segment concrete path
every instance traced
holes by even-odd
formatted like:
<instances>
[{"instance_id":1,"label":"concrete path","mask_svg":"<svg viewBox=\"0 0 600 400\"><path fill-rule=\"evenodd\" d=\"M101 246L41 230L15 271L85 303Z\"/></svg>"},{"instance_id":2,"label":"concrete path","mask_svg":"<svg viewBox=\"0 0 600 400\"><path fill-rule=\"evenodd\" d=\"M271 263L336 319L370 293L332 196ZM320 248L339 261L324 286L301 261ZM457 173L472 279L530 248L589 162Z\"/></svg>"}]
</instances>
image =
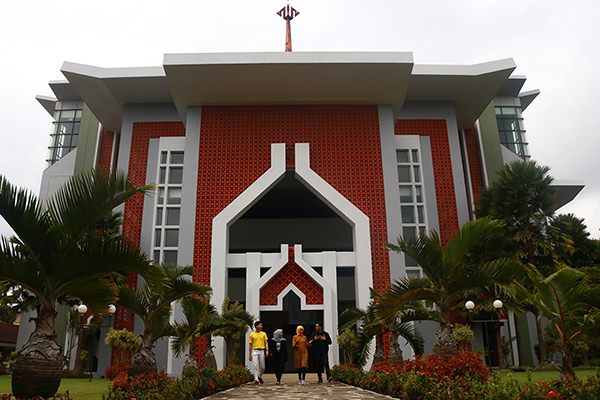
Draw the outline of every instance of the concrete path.
<instances>
[{"instance_id":1,"label":"concrete path","mask_svg":"<svg viewBox=\"0 0 600 400\"><path fill-rule=\"evenodd\" d=\"M298 400L375 400L392 399L392 397L378 394L373 392L336 382L318 384L315 374L307 376L306 385L299 385L296 374L284 374L281 385L276 385L276 380L273 374L262 376L265 382L263 385L245 384L238 388L233 388L208 397L205 399L216 400L243 399Z\"/></svg>"}]
</instances>

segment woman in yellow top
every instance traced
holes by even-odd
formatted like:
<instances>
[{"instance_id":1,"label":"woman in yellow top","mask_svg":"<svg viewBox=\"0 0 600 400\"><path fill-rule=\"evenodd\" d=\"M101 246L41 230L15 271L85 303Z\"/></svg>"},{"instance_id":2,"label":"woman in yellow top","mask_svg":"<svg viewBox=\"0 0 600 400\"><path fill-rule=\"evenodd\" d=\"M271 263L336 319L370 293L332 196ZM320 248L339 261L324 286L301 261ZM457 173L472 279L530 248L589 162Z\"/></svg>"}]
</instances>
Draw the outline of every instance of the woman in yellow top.
<instances>
[{"instance_id":1,"label":"woman in yellow top","mask_svg":"<svg viewBox=\"0 0 600 400\"><path fill-rule=\"evenodd\" d=\"M262 376L265 369L265 357L269 357L268 341L266 333L262 331L263 325L261 321L255 321L255 332L252 332L249 337L249 359L252 363L254 367L254 385L263 384Z\"/></svg>"},{"instance_id":2,"label":"woman in yellow top","mask_svg":"<svg viewBox=\"0 0 600 400\"><path fill-rule=\"evenodd\" d=\"M292 345L295 350L294 363L294 367L298 370L299 384L305 384L306 373L308 366L308 348L310 345L306 336L304 336L304 330L303 326L298 326L296 330L297 335L293 337Z\"/></svg>"}]
</instances>

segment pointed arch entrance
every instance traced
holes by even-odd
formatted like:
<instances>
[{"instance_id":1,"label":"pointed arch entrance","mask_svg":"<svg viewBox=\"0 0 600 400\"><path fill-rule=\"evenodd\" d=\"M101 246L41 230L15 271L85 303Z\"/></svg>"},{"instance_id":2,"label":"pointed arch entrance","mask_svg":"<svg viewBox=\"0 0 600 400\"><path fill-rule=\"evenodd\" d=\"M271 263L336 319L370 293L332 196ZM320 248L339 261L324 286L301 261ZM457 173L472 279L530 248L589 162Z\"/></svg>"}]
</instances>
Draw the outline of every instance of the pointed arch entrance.
<instances>
[{"instance_id":1,"label":"pointed arch entrance","mask_svg":"<svg viewBox=\"0 0 600 400\"><path fill-rule=\"evenodd\" d=\"M213 219L211 266L211 285L213 289L213 303L219 306L228 294L234 301L236 296L245 303L246 310L259 318L266 317L270 318L268 312L283 312L285 300L290 293L300 298L300 311L319 311L326 329L335 337L338 313L338 269L352 269L354 273L354 303L360 307L365 307L368 302L372 278L369 220L363 213L310 169L309 144L296 144L294 150L295 166L287 170L285 144L272 144L271 168ZM318 212L330 212L330 224L315 220L311 229L302 218L286 222L296 227L295 234L281 239L287 232L271 220L269 228L261 227L259 218L248 218L259 215L269 209L269 192L281 182L286 183L287 178L288 183L309 193L312 197L309 203L314 205L320 202L326 206ZM218 364L222 365L224 350L223 341L215 338L215 354ZM332 346L330 353L330 363L336 363L339 357L337 346ZM265 240L268 231L280 229L274 240ZM252 234L258 236L253 240L242 240ZM330 238L340 231L340 238ZM289 320L280 322L289 327ZM311 252L304 249L305 242ZM248 347L244 341L245 354ZM330 233L323 234L328 228Z\"/></svg>"}]
</instances>

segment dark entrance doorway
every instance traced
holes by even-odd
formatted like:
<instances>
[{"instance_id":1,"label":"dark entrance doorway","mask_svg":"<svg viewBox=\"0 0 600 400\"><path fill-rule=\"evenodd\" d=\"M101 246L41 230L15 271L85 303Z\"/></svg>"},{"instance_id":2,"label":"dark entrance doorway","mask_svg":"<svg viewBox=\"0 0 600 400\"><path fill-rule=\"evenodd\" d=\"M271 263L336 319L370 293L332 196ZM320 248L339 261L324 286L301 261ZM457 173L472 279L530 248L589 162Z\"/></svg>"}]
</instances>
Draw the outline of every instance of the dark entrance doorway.
<instances>
[{"instance_id":1,"label":"dark entrance doorway","mask_svg":"<svg viewBox=\"0 0 600 400\"><path fill-rule=\"evenodd\" d=\"M323 320L323 310L300 310L300 299L294 292L290 292L283 298L283 311L264 311L259 314L263 323L263 328L269 338L269 346L272 346L272 342L273 332L277 329L283 329L286 342L288 357L288 361L285 366L285 372L296 372L294 365L294 350L292 346L292 339L296 332L297 325L302 325L305 330L304 335L309 337L314 330L315 323ZM316 372L313 355L309 348L309 372ZM273 366L271 360L267 360L266 367L266 372L270 373L274 373Z\"/></svg>"}]
</instances>

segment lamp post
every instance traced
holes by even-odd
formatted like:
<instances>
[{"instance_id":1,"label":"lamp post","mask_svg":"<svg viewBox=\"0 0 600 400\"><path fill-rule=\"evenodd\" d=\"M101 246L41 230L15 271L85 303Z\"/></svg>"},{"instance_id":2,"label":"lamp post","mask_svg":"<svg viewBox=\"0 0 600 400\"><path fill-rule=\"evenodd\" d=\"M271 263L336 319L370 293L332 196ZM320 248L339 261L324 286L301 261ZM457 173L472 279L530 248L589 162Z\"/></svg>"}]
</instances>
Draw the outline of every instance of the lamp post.
<instances>
[{"instance_id":1,"label":"lamp post","mask_svg":"<svg viewBox=\"0 0 600 400\"><path fill-rule=\"evenodd\" d=\"M91 382L92 377L93 361L94 354L95 350L95 340L93 340L92 343L92 347L90 356L89 361L89 381ZM110 304L108 308L109 310L108 314L109 316L109 321L107 325L100 325L100 328L105 327L109 327L111 322L112 317L113 317L116 312L116 306L112 304Z\"/></svg>"},{"instance_id":2,"label":"lamp post","mask_svg":"<svg viewBox=\"0 0 600 400\"><path fill-rule=\"evenodd\" d=\"M494 324L495 330L495 342L496 352L498 356L498 365L499 369L505 369L506 367L502 351L502 346L501 335L500 331L501 323L499 319L499 313L503 306L502 300L496 299L493 303L495 310L495 314L498 319L494 319L491 321L473 321L476 322L485 322L483 323L491 322ZM469 312L473 311L475 307L475 303L470 300L465 303L465 307Z\"/></svg>"},{"instance_id":3,"label":"lamp post","mask_svg":"<svg viewBox=\"0 0 600 400\"><path fill-rule=\"evenodd\" d=\"M89 309L84 304L78 305L77 311L80 316L80 326L78 342L74 367L73 371L73 375L80 375L82 371L81 360L81 353L83 346L83 334L85 322L85 315Z\"/></svg>"}]
</instances>

